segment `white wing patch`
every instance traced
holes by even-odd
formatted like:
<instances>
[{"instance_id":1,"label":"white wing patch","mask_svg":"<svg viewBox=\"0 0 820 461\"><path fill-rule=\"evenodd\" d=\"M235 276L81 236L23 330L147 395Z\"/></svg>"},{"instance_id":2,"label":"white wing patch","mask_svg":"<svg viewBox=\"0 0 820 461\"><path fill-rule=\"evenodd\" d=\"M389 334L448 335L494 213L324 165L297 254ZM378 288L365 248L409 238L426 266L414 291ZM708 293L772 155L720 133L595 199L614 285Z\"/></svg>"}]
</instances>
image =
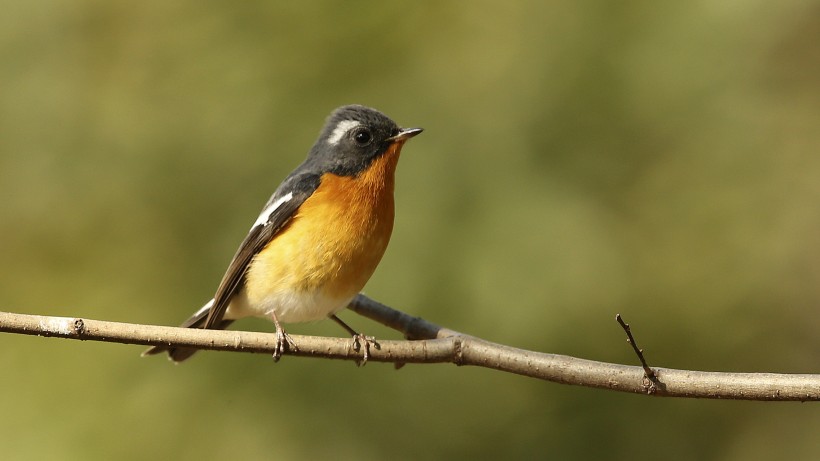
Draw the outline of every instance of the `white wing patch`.
<instances>
[{"instance_id":1,"label":"white wing patch","mask_svg":"<svg viewBox=\"0 0 820 461\"><path fill-rule=\"evenodd\" d=\"M214 299L212 299L207 303L194 314L194 317L196 317L204 314L213 307L214 303Z\"/></svg>"},{"instance_id":2,"label":"white wing patch","mask_svg":"<svg viewBox=\"0 0 820 461\"><path fill-rule=\"evenodd\" d=\"M362 124L358 121L354 120L344 120L339 122L327 140L327 143L331 145L336 145L347 132Z\"/></svg>"},{"instance_id":3,"label":"white wing patch","mask_svg":"<svg viewBox=\"0 0 820 461\"><path fill-rule=\"evenodd\" d=\"M267 224L272 213L282 205L292 199L293 195L290 191L289 193L283 196L267 207L263 210L251 228L252 229L260 225L265 225Z\"/></svg>"}]
</instances>

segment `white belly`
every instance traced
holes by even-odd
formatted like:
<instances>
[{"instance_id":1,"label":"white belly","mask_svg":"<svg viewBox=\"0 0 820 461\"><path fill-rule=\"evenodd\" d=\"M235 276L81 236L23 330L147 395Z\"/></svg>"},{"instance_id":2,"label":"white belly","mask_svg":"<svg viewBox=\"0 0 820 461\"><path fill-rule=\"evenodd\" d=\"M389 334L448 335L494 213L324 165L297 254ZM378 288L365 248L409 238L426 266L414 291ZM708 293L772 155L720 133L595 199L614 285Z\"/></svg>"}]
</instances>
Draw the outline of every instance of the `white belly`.
<instances>
[{"instance_id":1,"label":"white belly","mask_svg":"<svg viewBox=\"0 0 820 461\"><path fill-rule=\"evenodd\" d=\"M225 314L225 319L236 319L253 316L271 319L274 312L281 323L295 323L316 321L325 319L346 307L351 301L355 295L340 299L327 296L318 290L311 292L299 292L295 291L271 294L254 303L249 303L244 288L232 300Z\"/></svg>"}]
</instances>

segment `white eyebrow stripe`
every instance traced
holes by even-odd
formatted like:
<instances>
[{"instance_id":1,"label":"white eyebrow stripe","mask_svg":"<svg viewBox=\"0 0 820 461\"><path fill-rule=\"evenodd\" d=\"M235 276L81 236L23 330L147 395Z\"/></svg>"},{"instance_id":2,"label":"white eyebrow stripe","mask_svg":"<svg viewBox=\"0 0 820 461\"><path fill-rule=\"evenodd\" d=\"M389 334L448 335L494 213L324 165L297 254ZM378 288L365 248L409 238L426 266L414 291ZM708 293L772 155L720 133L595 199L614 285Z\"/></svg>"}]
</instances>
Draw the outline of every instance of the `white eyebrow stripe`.
<instances>
[{"instance_id":1,"label":"white eyebrow stripe","mask_svg":"<svg viewBox=\"0 0 820 461\"><path fill-rule=\"evenodd\" d=\"M287 202L292 199L294 193L289 192L264 209L256 220L251 228L252 229L257 226L268 224L271 214L283 204Z\"/></svg>"},{"instance_id":2,"label":"white eyebrow stripe","mask_svg":"<svg viewBox=\"0 0 820 461\"><path fill-rule=\"evenodd\" d=\"M338 143L344 135L352 129L362 124L358 121L354 120L344 120L339 122L331 134L328 138L327 143L331 145L334 145Z\"/></svg>"}]
</instances>

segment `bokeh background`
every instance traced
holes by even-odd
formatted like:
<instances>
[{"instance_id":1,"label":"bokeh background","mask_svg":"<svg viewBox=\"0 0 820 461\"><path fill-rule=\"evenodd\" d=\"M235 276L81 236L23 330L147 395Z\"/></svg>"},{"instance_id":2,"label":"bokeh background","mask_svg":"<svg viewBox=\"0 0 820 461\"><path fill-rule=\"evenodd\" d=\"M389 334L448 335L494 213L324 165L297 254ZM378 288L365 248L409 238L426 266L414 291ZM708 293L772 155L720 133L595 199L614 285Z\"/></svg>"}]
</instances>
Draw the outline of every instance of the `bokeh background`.
<instances>
[{"instance_id":1,"label":"bokeh background","mask_svg":"<svg viewBox=\"0 0 820 461\"><path fill-rule=\"evenodd\" d=\"M820 373L820 1L675 2L163 2L47 1L0 1L0 310L175 325L209 298L246 229L279 181L300 162L332 108L354 102L378 107L405 126L424 126L426 132L406 145L397 177L397 222L391 246L365 292L382 302L449 327L513 346L621 363L636 362L613 315L620 312L630 322L652 365L705 370ZM3 459L481 459L632 459L639 457L734 460L820 458L820 408L813 404L658 399L552 384L486 370L441 365L393 367L289 358L275 364L265 355L205 353L178 367L156 357L140 359L141 347L0 335L0 447ZM398 335L346 312L349 324L383 339ZM336 324L292 325L293 333L340 336ZM237 327L272 331L265 321L246 320Z\"/></svg>"}]
</instances>

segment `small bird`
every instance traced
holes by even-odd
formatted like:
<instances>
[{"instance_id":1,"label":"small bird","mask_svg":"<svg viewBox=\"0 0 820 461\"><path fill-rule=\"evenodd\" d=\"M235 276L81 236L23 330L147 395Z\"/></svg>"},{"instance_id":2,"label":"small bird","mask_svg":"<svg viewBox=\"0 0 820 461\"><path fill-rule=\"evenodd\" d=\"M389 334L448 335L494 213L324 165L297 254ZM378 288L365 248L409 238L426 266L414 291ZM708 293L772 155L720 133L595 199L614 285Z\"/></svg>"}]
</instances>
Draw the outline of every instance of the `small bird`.
<instances>
[{"instance_id":1,"label":"small bird","mask_svg":"<svg viewBox=\"0 0 820 461\"><path fill-rule=\"evenodd\" d=\"M377 110L359 105L347 105L332 112L304 162L285 178L264 207L231 261L212 299L180 326L189 328L224 329L237 319L253 316L271 319L276 329L275 360L280 357L286 342L293 344L280 324L315 321L330 317L352 334L355 348L364 340L363 354L366 362L369 338L360 335L338 318L335 314L347 306L370 278L385 252L392 232L394 217L394 177L401 150L406 141L422 132L421 128L402 129L392 120ZM166 351L174 362L183 361L195 353L196 349L169 346L150 347L143 355L152 355Z\"/></svg>"}]
</instances>

